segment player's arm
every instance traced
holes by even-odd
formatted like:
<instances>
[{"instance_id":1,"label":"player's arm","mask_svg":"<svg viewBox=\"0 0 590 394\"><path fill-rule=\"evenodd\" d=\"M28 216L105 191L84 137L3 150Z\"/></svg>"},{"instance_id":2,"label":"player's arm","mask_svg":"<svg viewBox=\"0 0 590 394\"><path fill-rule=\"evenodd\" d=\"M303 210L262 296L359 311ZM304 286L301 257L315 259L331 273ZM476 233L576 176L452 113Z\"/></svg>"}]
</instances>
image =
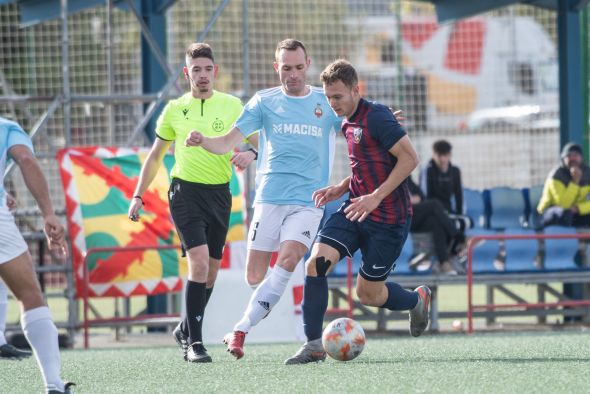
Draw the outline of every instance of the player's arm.
<instances>
[{"instance_id":1,"label":"player's arm","mask_svg":"<svg viewBox=\"0 0 590 394\"><path fill-rule=\"evenodd\" d=\"M65 259L67 252L65 240L65 230L54 212L53 206L50 197L49 188L45 177L39 163L31 150L26 145L15 145L8 150L10 155L15 161L21 170L26 185L36 201L41 211L44 222L44 231L47 238L49 248L55 255L58 259Z\"/></svg>"},{"instance_id":2,"label":"player's arm","mask_svg":"<svg viewBox=\"0 0 590 394\"><path fill-rule=\"evenodd\" d=\"M314 200L316 207L320 207L331 201L336 200L346 193L348 190L350 182L350 175L336 185L332 185L315 191L312 195L312 199Z\"/></svg>"},{"instance_id":3,"label":"player's arm","mask_svg":"<svg viewBox=\"0 0 590 394\"><path fill-rule=\"evenodd\" d=\"M155 177L162 162L164 156L169 149L173 141L164 140L157 137L142 167L134 193L129 206L128 215L132 221L137 221L139 218L139 211L143 204L143 199L135 197L137 196L141 197L145 192Z\"/></svg>"},{"instance_id":4,"label":"player's arm","mask_svg":"<svg viewBox=\"0 0 590 394\"><path fill-rule=\"evenodd\" d=\"M372 194L381 202L384 198L392 193L412 172L419 164L419 160L418 155L409 137L406 135L399 140L389 151L390 154L397 158L397 162L389 176Z\"/></svg>"},{"instance_id":5,"label":"player's arm","mask_svg":"<svg viewBox=\"0 0 590 394\"><path fill-rule=\"evenodd\" d=\"M251 162L258 159L258 147L259 133L255 132L249 136L246 140L252 147L246 150L241 152L237 152L231 157L230 162L239 169L243 170L249 166Z\"/></svg>"},{"instance_id":6,"label":"player's arm","mask_svg":"<svg viewBox=\"0 0 590 394\"><path fill-rule=\"evenodd\" d=\"M236 120L231 130L226 134L222 136L213 138L204 136L203 134L197 131L193 131L188 134L185 143L186 146L200 146L211 153L218 154L224 154L230 152L241 143L246 135L249 139L253 137L251 131L262 129L262 112L259 95L255 94L244 107L241 113ZM254 141L257 145L257 140Z\"/></svg>"},{"instance_id":7,"label":"player's arm","mask_svg":"<svg viewBox=\"0 0 590 394\"><path fill-rule=\"evenodd\" d=\"M392 111L392 113L397 121L402 125L405 120L405 117L402 110L401 109L395 110L391 108L390 107L390 111Z\"/></svg>"},{"instance_id":8,"label":"player's arm","mask_svg":"<svg viewBox=\"0 0 590 394\"><path fill-rule=\"evenodd\" d=\"M362 196L351 200L352 202L345 210L348 219L362 221L379 205L384 198L392 193L412 172L419 165L419 160L418 155L409 137L406 135L400 139L389 149L389 153L398 159L391 172L385 181L369 195Z\"/></svg>"},{"instance_id":9,"label":"player's arm","mask_svg":"<svg viewBox=\"0 0 590 394\"><path fill-rule=\"evenodd\" d=\"M256 149L258 149L259 143L259 132L256 132L247 137L247 142L251 145Z\"/></svg>"},{"instance_id":10,"label":"player's arm","mask_svg":"<svg viewBox=\"0 0 590 394\"><path fill-rule=\"evenodd\" d=\"M38 205L44 218L54 214L53 206L49 196L50 196L47 182L40 166L32 151L26 145L14 145L9 151L9 153L21 170L27 187L37 202Z\"/></svg>"},{"instance_id":11,"label":"player's arm","mask_svg":"<svg viewBox=\"0 0 590 394\"><path fill-rule=\"evenodd\" d=\"M244 136L237 127L233 127L228 133L222 136L213 138L204 136L203 134L197 131L191 131L188 135L185 141L186 146L190 147L193 146L199 146L212 153L221 155L230 152L235 147L242 142Z\"/></svg>"}]
</instances>

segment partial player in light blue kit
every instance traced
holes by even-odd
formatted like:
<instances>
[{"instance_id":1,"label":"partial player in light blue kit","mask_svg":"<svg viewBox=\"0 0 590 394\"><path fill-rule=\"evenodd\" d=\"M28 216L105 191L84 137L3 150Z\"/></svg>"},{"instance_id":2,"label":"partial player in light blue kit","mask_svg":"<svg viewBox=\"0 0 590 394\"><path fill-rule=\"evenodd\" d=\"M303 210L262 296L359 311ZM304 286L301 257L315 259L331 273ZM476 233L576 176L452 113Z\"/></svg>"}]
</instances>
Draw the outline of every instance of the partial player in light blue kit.
<instances>
[{"instance_id":1,"label":"partial player in light blue kit","mask_svg":"<svg viewBox=\"0 0 590 394\"><path fill-rule=\"evenodd\" d=\"M58 333L48 308L45 303L33 266L33 262L26 245L5 202L6 197L2 181L0 188L0 277L18 300L22 311L21 324L26 337L34 352L48 393L70 393L72 384L63 382L60 376L60 357L58 343ZM18 124L0 117L0 170L3 179L8 158L12 158L19 167L29 190L37 202L43 216L45 234L47 238L49 250L54 255L65 261L66 254L65 231L59 220L55 215L47 183L40 166L34 155L31 140Z\"/></svg>"},{"instance_id":2,"label":"partial player in light blue kit","mask_svg":"<svg viewBox=\"0 0 590 394\"><path fill-rule=\"evenodd\" d=\"M207 138L197 131L190 133L185 143L189 146L200 146L213 153L224 154L246 138L259 145L254 213L249 230L246 281L252 286L261 283L253 293L243 317L224 339L231 354L240 359L243 355L243 345L246 333L263 319L279 301L297 264L308 251L316 235L323 211L313 204L312 193L328 184L334 153L335 133L340 131L341 120L331 110L322 90L306 85L306 74L311 61L302 42L292 39L280 41L276 49L274 67L281 81L281 86L259 92L248 102L234 127L227 135L217 138ZM272 252L279 250L276 264L269 275L265 278Z\"/></svg>"},{"instance_id":3,"label":"partial player in light blue kit","mask_svg":"<svg viewBox=\"0 0 590 394\"><path fill-rule=\"evenodd\" d=\"M8 295L9 291L4 282L0 278L0 359L11 359L11 360L27 358L31 356L31 352L20 349L8 343L5 334L7 317L8 307ZM5 205L10 211L16 208L16 200L9 194L5 192L4 194L5 198ZM0 196L0 205L2 205L2 199Z\"/></svg>"}]
</instances>

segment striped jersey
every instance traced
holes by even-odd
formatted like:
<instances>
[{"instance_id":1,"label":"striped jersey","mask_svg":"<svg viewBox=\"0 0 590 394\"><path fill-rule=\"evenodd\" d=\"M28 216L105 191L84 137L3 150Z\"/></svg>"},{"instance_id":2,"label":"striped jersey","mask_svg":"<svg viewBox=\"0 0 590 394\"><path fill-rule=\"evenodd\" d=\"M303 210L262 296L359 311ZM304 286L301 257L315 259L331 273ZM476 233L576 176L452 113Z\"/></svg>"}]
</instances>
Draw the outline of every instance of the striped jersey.
<instances>
[{"instance_id":1,"label":"striped jersey","mask_svg":"<svg viewBox=\"0 0 590 394\"><path fill-rule=\"evenodd\" d=\"M354 114L342 122L342 132L347 141L350 162L352 173L349 186L351 198L369 194L378 188L388 177L396 164L397 160L389 151L406 133L389 109L383 105L365 100L361 98ZM405 179L390 195L386 197L376 209L370 213L367 219L377 222L390 224L405 223L412 214L412 210L407 182Z\"/></svg>"}]
</instances>

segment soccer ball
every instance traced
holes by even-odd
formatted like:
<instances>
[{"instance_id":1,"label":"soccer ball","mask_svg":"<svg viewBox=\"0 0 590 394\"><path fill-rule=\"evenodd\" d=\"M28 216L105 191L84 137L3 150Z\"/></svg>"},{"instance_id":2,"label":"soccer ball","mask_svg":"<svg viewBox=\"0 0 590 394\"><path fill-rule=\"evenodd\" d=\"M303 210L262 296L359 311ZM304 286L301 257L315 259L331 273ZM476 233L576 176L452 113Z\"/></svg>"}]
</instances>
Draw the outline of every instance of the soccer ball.
<instances>
[{"instance_id":1,"label":"soccer ball","mask_svg":"<svg viewBox=\"0 0 590 394\"><path fill-rule=\"evenodd\" d=\"M343 361L348 361L353 359L360 355L365 345L365 334L363 329L359 323L349 318L340 318L332 321L328 325L324 330L322 336L322 341L323 347L329 356L336 360Z\"/></svg>"}]
</instances>

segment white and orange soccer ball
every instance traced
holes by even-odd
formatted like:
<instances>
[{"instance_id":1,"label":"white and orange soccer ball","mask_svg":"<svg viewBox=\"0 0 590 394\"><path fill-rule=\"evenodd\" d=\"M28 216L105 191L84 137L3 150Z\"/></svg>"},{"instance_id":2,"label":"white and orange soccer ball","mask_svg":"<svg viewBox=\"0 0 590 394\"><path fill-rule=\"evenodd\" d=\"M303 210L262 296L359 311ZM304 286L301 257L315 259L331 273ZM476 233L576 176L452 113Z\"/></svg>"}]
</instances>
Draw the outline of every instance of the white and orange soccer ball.
<instances>
[{"instance_id":1,"label":"white and orange soccer ball","mask_svg":"<svg viewBox=\"0 0 590 394\"><path fill-rule=\"evenodd\" d=\"M332 320L324 330L322 336L322 341L323 347L327 354L335 360L344 361L348 361L353 359L360 355L364 348L365 342L365 334L361 325L357 322L348 318L341 318Z\"/></svg>"}]
</instances>

